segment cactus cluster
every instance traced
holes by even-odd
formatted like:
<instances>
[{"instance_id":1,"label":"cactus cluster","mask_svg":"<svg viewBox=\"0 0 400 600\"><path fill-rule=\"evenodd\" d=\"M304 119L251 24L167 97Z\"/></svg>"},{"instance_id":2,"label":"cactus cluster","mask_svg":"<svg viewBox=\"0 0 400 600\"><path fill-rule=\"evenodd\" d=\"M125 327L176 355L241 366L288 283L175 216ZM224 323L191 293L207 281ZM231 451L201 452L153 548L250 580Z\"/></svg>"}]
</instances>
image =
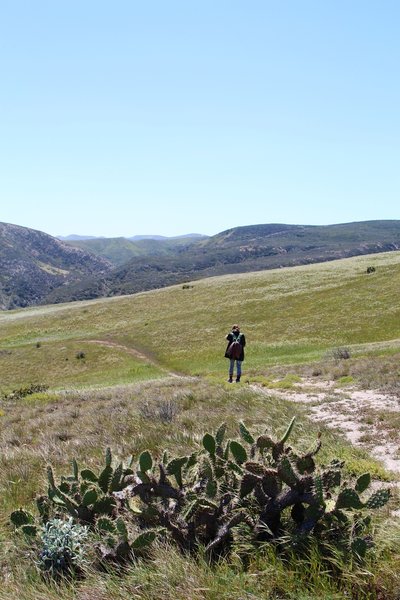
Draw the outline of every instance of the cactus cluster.
<instances>
[{"instance_id":1,"label":"cactus cluster","mask_svg":"<svg viewBox=\"0 0 400 600\"><path fill-rule=\"evenodd\" d=\"M16 389L15 389L8 393L3 393L0 397L0 399L5 401L14 400L19 400L33 394L47 391L49 386L44 384L30 384L30 385Z\"/></svg>"},{"instance_id":2,"label":"cactus cluster","mask_svg":"<svg viewBox=\"0 0 400 600\"><path fill-rule=\"evenodd\" d=\"M74 470L70 476L62 477L60 483L56 485L52 467L48 467L47 472L49 485L48 492L48 499L55 505L81 523L93 525L99 515L112 515L116 508L117 502L113 493L123 489L123 481L125 476L133 473L132 469L125 467L120 463L116 468L112 467L112 457L111 450L107 447L105 458L105 466L98 475L88 468L80 471L75 459L72 464Z\"/></svg>"},{"instance_id":3,"label":"cactus cluster","mask_svg":"<svg viewBox=\"0 0 400 600\"><path fill-rule=\"evenodd\" d=\"M48 468L49 487L47 496L41 496L37 501L41 522L46 523L53 515L70 517L77 523L87 526L100 538L98 549L102 559L125 560L142 552L157 538L165 537L173 541L182 551L195 552L201 545L210 559L229 553L238 531L245 531L255 545L261 541L272 541L286 535L305 538L310 535L333 542L362 558L371 544L369 533L370 518L368 512L385 505L390 495L389 490L379 489L366 500L362 498L371 481L370 474L364 474L351 484L342 481L343 462L335 460L325 467L317 467L315 458L321 446L319 436L310 452L298 453L286 444L295 422L293 418L282 437L276 441L265 433L255 438L243 422L239 423L240 441L226 439L226 424L222 424L214 434L206 433L198 450L187 456L172 457L165 451L157 463L149 451L142 452L135 465L132 459L126 467L121 463L114 467L110 449L106 450L105 465L98 475L88 469L79 470L77 462L73 460L73 473L56 483L52 469ZM10 516L17 529L34 536L37 528L34 517L21 509Z\"/></svg>"}]
</instances>

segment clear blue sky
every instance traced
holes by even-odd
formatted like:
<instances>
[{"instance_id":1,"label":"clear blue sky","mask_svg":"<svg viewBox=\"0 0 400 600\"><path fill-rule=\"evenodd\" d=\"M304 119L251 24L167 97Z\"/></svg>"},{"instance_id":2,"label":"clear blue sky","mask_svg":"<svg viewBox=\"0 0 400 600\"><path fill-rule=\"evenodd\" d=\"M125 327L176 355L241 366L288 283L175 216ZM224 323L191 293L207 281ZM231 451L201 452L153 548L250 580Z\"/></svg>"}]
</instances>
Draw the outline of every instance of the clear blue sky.
<instances>
[{"instance_id":1,"label":"clear blue sky","mask_svg":"<svg viewBox=\"0 0 400 600\"><path fill-rule=\"evenodd\" d=\"M38 229L54 235L83 234L110 236L144 234L176 235L194 232L213 234L234 226L264 223L324 224L377 219L400 219L400 2L384 0L228 0L148 0L0 0L0 220Z\"/></svg>"}]
</instances>

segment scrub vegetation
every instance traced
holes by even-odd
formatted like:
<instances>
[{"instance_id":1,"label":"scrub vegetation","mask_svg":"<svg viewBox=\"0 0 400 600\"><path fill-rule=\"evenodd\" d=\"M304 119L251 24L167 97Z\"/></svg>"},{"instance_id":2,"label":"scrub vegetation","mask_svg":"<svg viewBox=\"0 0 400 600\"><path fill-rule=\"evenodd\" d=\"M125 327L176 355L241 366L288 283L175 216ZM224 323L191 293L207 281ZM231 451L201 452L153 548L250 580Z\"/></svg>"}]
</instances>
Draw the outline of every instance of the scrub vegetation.
<instances>
[{"instance_id":1,"label":"scrub vegetation","mask_svg":"<svg viewBox=\"0 0 400 600\"><path fill-rule=\"evenodd\" d=\"M95 568L93 549L88 549L76 578L54 581L43 576L32 540L14 531L9 515L20 508L35 513L35 496L48 494L47 465L51 464L56 481L71 471L72 461L97 473L104 467L104 452L111 447L114 465L134 457L135 464L147 450L157 464L165 450L174 457L187 456L204 448L204 433L213 432L225 421L227 439L239 439L238 423L243 420L250 432L264 433L279 440L294 416L297 422L290 435L290 443L299 453L306 453L320 432L322 445L317 462L325 466L335 459L343 463L343 478L351 482L368 472L379 489L391 483L394 477L366 453L348 444L342 436L324 427L317 428L309 418L307 405L295 404L281 394L305 375L321 381L335 379L340 387L348 384L379 389L398 390L400 343L400 308L396 300L400 282L400 253L393 252L295 268L212 278L132 296L23 309L0 314L0 466L0 599L118 599L130 597L155 600L160 598L227 599L260 598L333 599L355 598L395 600L400 594L400 526L393 512L399 508L398 496L394 490L388 503L375 509L370 533L373 544L362 560L347 557L332 545L329 549L329 561L321 553L321 547L311 539L306 552L301 552L289 538L248 548L243 540L229 555L212 562L201 547L195 555L183 553L171 543L157 539L147 554L124 566L112 565L102 572ZM242 385L226 384L225 336L232 322L240 323L248 341ZM258 392L257 384L279 389L279 396ZM338 356L337 348L349 350L348 358ZM366 274L368 266L376 267L374 272ZM16 393L30 388L32 393Z\"/></svg>"}]
</instances>

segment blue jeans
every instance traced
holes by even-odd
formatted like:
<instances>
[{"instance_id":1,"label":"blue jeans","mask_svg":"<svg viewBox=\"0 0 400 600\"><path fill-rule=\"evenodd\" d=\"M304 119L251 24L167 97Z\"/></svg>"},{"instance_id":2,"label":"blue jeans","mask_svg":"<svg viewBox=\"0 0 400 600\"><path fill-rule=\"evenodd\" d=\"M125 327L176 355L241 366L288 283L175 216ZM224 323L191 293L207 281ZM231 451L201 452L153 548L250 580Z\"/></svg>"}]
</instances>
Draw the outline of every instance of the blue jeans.
<instances>
[{"instance_id":1,"label":"blue jeans","mask_svg":"<svg viewBox=\"0 0 400 600\"><path fill-rule=\"evenodd\" d=\"M232 377L234 372L234 364L236 361L236 369L237 377L241 377L241 369L242 361L233 359L230 359L229 372L229 377Z\"/></svg>"}]
</instances>

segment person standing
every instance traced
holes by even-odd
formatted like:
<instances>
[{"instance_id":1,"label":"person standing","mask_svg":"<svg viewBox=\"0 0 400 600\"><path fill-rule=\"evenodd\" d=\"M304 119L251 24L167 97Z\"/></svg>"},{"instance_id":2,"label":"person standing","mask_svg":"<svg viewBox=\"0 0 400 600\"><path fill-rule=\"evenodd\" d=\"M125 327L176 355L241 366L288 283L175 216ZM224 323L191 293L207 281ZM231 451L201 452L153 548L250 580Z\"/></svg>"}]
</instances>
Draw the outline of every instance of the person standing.
<instances>
[{"instance_id":1,"label":"person standing","mask_svg":"<svg viewBox=\"0 0 400 600\"><path fill-rule=\"evenodd\" d=\"M236 361L236 383L240 382L242 371L241 373L241 368L244 357L244 348L246 344L245 334L241 333L239 325L234 324L230 333L227 334L226 339L229 342L224 356L230 360L229 367L229 377L228 382L232 384L235 364Z\"/></svg>"}]
</instances>

